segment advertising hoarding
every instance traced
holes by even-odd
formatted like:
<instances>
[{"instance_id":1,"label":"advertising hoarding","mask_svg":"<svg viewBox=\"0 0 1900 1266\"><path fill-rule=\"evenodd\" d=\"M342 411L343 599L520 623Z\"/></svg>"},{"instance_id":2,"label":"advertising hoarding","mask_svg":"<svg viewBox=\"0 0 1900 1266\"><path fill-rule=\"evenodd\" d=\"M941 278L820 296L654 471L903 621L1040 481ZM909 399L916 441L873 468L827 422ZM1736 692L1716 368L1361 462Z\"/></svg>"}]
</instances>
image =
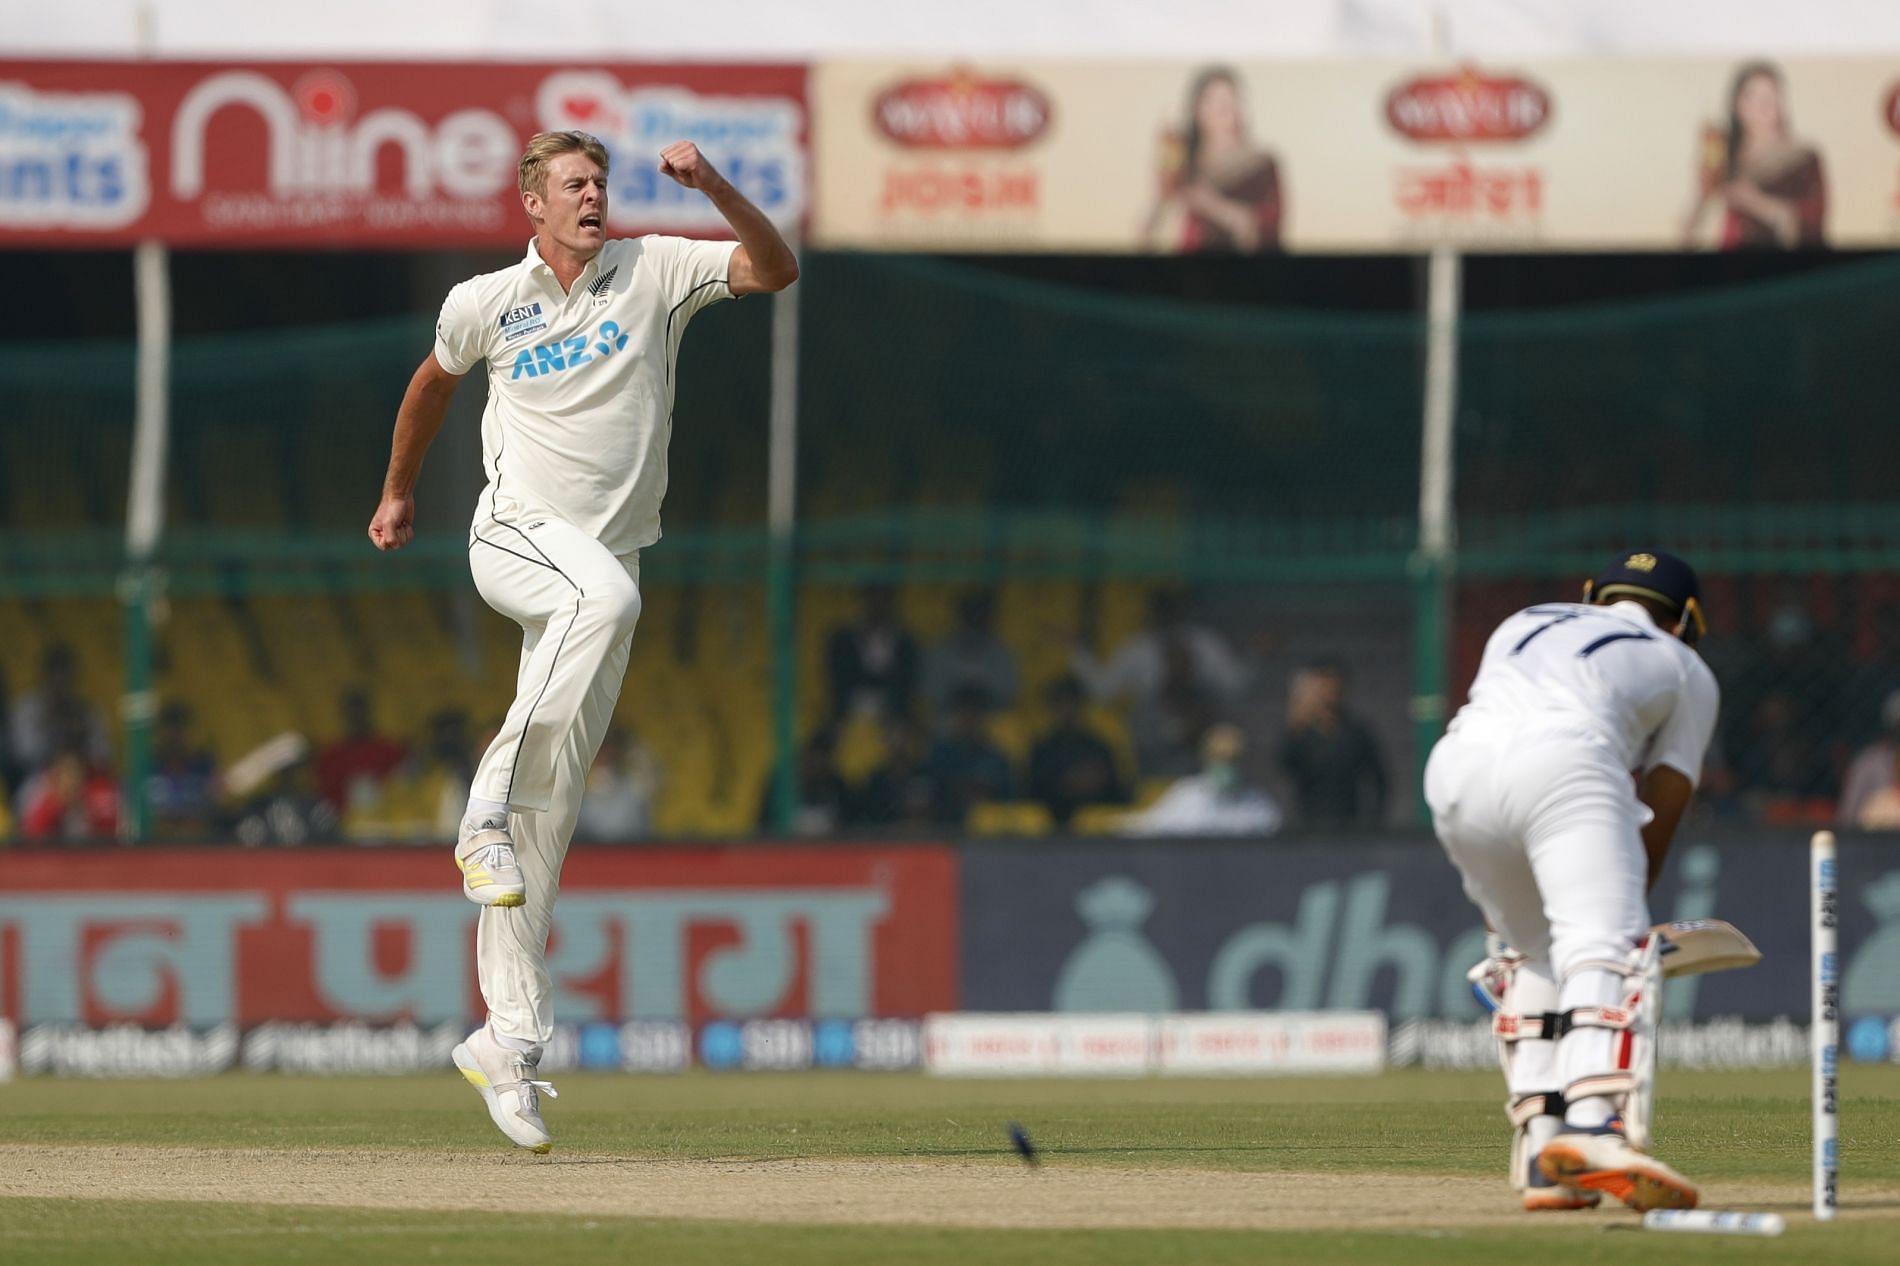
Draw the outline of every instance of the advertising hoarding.
<instances>
[{"instance_id":1,"label":"advertising hoarding","mask_svg":"<svg viewBox=\"0 0 1900 1266\"><path fill-rule=\"evenodd\" d=\"M190 248L520 249L533 232L518 198L517 164L527 140L538 131L577 128L599 135L613 156L607 230L617 237L657 231L729 238L726 222L706 199L657 172L658 151L677 139L695 139L716 167L782 227L797 229L807 210L805 68L794 65L535 65L437 62L413 63L0 62L0 246L112 247L151 238Z\"/></svg>"}]
</instances>

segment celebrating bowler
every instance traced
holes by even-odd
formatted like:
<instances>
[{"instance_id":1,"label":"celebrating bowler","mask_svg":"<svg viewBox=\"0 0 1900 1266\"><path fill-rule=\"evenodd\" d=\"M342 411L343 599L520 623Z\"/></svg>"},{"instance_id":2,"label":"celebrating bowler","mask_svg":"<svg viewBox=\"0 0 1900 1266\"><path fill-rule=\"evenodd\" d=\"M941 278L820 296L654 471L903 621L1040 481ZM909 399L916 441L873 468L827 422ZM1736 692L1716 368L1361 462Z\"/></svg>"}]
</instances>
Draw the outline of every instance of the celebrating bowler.
<instances>
[{"instance_id":1,"label":"celebrating bowler","mask_svg":"<svg viewBox=\"0 0 1900 1266\"><path fill-rule=\"evenodd\" d=\"M515 699L476 771L454 854L466 897L480 906L476 963L488 1020L453 1052L457 1067L482 1096L495 1123L516 1145L546 1153L552 1141L541 1116L535 1072L552 1027L550 978L544 960L560 868L574 829L585 780L617 701L639 611L639 551L659 540L678 347L692 315L726 297L782 290L799 276L794 254L769 220L713 168L692 142L680 141L661 151L659 171L710 199L732 228L736 242L701 242L666 236L607 239L609 153L595 137L572 131L536 135L519 161L519 191L535 235L518 264L455 285L441 309L434 348L415 373L398 411L385 487L367 533L379 550L397 550L414 538L414 484L461 377L485 359L490 389L481 427L486 483L468 535L472 575L487 604L521 625L523 640Z\"/></svg>"}]
</instances>

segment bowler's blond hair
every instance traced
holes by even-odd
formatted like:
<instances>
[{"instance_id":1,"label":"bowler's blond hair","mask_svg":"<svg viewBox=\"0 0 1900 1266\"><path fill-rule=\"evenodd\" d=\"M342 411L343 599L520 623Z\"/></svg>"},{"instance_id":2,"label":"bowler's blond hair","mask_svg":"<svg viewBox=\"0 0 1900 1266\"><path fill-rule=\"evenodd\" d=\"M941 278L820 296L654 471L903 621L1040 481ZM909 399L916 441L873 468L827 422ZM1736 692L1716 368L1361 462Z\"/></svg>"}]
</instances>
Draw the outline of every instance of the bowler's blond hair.
<instances>
[{"instance_id":1,"label":"bowler's blond hair","mask_svg":"<svg viewBox=\"0 0 1900 1266\"><path fill-rule=\"evenodd\" d=\"M531 139L519 163L518 176L519 191L524 194L531 192L545 199L548 166L555 158L568 153L581 153L598 165L605 174L609 168L609 154L603 143L591 134L575 130L538 133Z\"/></svg>"}]
</instances>

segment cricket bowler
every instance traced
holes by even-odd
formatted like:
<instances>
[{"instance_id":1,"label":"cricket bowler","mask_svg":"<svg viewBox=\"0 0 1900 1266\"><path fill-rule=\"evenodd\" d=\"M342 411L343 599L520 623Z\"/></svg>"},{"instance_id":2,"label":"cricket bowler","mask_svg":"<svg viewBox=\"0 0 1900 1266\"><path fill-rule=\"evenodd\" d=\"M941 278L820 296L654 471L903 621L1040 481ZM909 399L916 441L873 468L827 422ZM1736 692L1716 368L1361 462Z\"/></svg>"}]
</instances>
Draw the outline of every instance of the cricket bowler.
<instances>
[{"instance_id":1,"label":"cricket bowler","mask_svg":"<svg viewBox=\"0 0 1900 1266\"><path fill-rule=\"evenodd\" d=\"M553 1090L534 1073L552 1031L551 982L544 959L561 866L573 833L586 777L616 705L641 604L638 554L659 539L679 342L692 315L725 297L782 290L798 278L797 259L777 229L687 140L668 146L659 156L660 172L711 200L738 241L698 241L666 236L608 239L609 155L600 140L569 130L534 136L519 162L519 193L535 234L520 262L454 286L442 307L433 348L415 372L398 410L385 485L367 534L379 550L397 550L413 539L416 478L462 376L486 360L489 392L481 426L486 482L467 539L472 573L483 600L523 630L516 696L475 773L454 856L466 897L480 906L476 962L487 1022L454 1051L455 1064L482 1096L494 1122L515 1145L545 1154L552 1146L536 1092Z\"/></svg>"}]
</instances>

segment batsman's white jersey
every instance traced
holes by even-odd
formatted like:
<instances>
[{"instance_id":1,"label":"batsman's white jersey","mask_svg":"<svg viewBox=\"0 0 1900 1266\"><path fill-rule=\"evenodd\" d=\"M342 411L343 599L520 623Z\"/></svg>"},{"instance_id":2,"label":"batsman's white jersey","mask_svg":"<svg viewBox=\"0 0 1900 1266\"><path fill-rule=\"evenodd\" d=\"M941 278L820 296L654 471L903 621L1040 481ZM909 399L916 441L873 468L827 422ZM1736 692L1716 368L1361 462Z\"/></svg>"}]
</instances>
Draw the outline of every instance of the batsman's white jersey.
<instances>
[{"instance_id":1,"label":"batsman's white jersey","mask_svg":"<svg viewBox=\"0 0 1900 1266\"><path fill-rule=\"evenodd\" d=\"M1490 925L1527 958L1506 1009L1525 1016L1620 1005L1627 995L1626 976L1604 965L1625 961L1650 922L1646 896L1647 859L1639 830L1651 815L1635 794L1638 777L1664 764L1697 781L1712 734L1720 695L1713 675L1692 649L1658 626L1641 604L1624 602L1603 606L1546 603L1506 618L1489 640L1469 698L1431 754L1424 783L1437 834ZM1627 1050L1608 1029L1578 1029L1558 1044L1524 1042L1544 1049L1509 1069L1514 1095L1561 1091L1615 1073Z\"/></svg>"},{"instance_id":2,"label":"batsman's white jersey","mask_svg":"<svg viewBox=\"0 0 1900 1266\"><path fill-rule=\"evenodd\" d=\"M1490 637L1467 704L1449 724L1448 733L1509 734L1518 739L1565 732L1591 735L1607 744L1609 757L1624 771L1643 772L1666 764L1698 782L1720 695L1711 671L1693 650L1655 625L1647 610L1633 601L1610 605L1540 604L1506 619Z\"/></svg>"},{"instance_id":3,"label":"batsman's white jersey","mask_svg":"<svg viewBox=\"0 0 1900 1266\"><path fill-rule=\"evenodd\" d=\"M708 304L731 295L726 279L735 244L652 236L608 241L566 293L531 243L523 261L453 288L437 325L435 358L448 373L463 374L486 359L489 390L482 431L487 482L470 528L471 571L484 600L524 630L516 697L473 777L472 796L510 805L510 829L526 888L523 907L483 907L477 937L478 976L496 1034L544 1043L553 1033L545 950L562 861L573 832L586 779L617 702L640 606L638 551L659 538L678 346L688 319Z\"/></svg>"}]
</instances>

